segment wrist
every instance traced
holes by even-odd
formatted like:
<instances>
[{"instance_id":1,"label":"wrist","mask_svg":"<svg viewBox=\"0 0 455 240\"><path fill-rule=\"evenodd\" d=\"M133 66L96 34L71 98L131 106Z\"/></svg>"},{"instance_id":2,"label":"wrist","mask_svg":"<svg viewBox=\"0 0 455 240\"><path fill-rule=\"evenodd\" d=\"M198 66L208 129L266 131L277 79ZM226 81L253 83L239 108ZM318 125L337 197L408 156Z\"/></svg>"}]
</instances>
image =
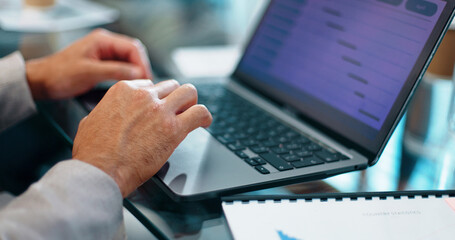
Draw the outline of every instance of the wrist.
<instances>
[{"instance_id":1,"label":"wrist","mask_svg":"<svg viewBox=\"0 0 455 240\"><path fill-rule=\"evenodd\" d=\"M130 191L128 188L128 181L127 177L128 175L129 174L125 173L125 169L114 166L110 166L106 164L95 164L97 163L93 164L93 165L100 169L108 175L115 181L119 188L121 193L124 198L128 195L129 195Z\"/></svg>"},{"instance_id":2,"label":"wrist","mask_svg":"<svg viewBox=\"0 0 455 240\"><path fill-rule=\"evenodd\" d=\"M102 161L99 160L101 159L96 159L96 160L88 158L80 157L76 155L72 157L81 161L91 165L99 169L105 173L113 179L116 183L123 197L126 197L131 191L133 191L128 188L128 177L126 176L130 175L126 172L128 168L126 166L120 167L114 165L116 164L109 164L114 161L110 161L108 160Z\"/></svg>"},{"instance_id":3,"label":"wrist","mask_svg":"<svg viewBox=\"0 0 455 240\"><path fill-rule=\"evenodd\" d=\"M46 73L45 75L46 70L44 62L46 60L42 59L32 59L34 60L29 60L25 63L26 75L27 82L30 89L32 95L35 100L38 100L47 98L46 88L44 79L46 78Z\"/></svg>"}]
</instances>

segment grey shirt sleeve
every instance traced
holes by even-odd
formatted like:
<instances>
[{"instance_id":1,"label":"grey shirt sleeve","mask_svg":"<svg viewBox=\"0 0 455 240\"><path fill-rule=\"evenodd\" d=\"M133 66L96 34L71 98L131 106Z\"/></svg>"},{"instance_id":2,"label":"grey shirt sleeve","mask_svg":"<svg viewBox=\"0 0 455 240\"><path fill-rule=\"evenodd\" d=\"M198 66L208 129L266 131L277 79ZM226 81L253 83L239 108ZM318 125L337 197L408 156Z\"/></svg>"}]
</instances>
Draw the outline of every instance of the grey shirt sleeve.
<instances>
[{"instance_id":1,"label":"grey shirt sleeve","mask_svg":"<svg viewBox=\"0 0 455 240\"><path fill-rule=\"evenodd\" d=\"M122 206L122 198L119 188L113 179L101 170L91 165L78 160L70 160L58 163L39 181L31 186L27 191L12 201L0 211L0 239L110 239L125 239Z\"/></svg>"},{"instance_id":2,"label":"grey shirt sleeve","mask_svg":"<svg viewBox=\"0 0 455 240\"><path fill-rule=\"evenodd\" d=\"M16 52L0 60L0 132L31 115L36 112L36 107L34 102L26 79L25 64L23 59L20 53Z\"/></svg>"}]
</instances>

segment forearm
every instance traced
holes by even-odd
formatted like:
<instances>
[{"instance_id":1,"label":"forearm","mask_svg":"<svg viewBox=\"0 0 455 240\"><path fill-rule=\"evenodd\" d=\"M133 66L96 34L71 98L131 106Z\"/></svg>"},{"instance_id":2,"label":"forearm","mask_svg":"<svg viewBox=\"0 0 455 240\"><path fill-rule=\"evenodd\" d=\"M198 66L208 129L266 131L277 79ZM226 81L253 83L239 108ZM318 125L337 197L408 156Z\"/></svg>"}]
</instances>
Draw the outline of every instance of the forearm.
<instances>
[{"instance_id":1,"label":"forearm","mask_svg":"<svg viewBox=\"0 0 455 240\"><path fill-rule=\"evenodd\" d=\"M36 112L36 108L26 80L25 65L23 57L17 52L0 60L0 132L31 115Z\"/></svg>"},{"instance_id":2,"label":"forearm","mask_svg":"<svg viewBox=\"0 0 455 240\"><path fill-rule=\"evenodd\" d=\"M23 194L8 204L4 209L0 210L0 239L106 239L125 238L124 231L122 209L122 198L118 187L112 178L97 168L77 160L63 161L53 168L38 182L34 184Z\"/></svg>"}]
</instances>

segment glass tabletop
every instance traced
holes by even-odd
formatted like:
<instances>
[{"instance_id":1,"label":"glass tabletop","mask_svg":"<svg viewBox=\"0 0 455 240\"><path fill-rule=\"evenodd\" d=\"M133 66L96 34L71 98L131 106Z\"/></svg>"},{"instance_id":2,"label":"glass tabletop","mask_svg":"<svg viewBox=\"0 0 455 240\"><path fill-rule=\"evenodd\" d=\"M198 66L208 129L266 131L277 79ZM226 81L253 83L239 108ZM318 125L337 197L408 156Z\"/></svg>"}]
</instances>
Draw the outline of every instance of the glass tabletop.
<instances>
[{"instance_id":1,"label":"glass tabletop","mask_svg":"<svg viewBox=\"0 0 455 240\"><path fill-rule=\"evenodd\" d=\"M443 178L442 175L453 175L453 166L448 166L441 154L444 144L440 142L439 150L435 150L433 155L427 153L423 154L415 148L422 148L437 147L432 139L421 140L414 136L409 128L413 102L410 110L397 127L387 145L377 164L365 170L347 173L321 180L243 193L243 195L279 195L325 193L339 192L343 193L389 191L418 190L439 190L452 189L455 185L452 178ZM211 199L189 202L178 202L173 200L152 178L124 200L124 205L149 230L156 235L162 235L168 238L185 239L231 239L229 232L221 211L221 203L219 199ZM57 103L52 102L40 103L40 107L56 125L61 127L62 134L69 137L69 142L75 133L78 121L88 113L77 100L69 100ZM444 96L444 91L450 91L450 82L441 80L433 83L423 82L420 91L424 90L425 84L429 84L435 93L431 96L442 101L440 96ZM444 131L443 127L438 126L438 121L432 123L428 139L437 136L436 132ZM436 116L444 115L435 109Z\"/></svg>"},{"instance_id":2,"label":"glass tabletop","mask_svg":"<svg viewBox=\"0 0 455 240\"><path fill-rule=\"evenodd\" d=\"M455 183L440 178L442 161L413 155L403 145L405 130L406 118L404 118L396 129L385 150L377 164L365 170L347 173L321 180L268 189L245 193L240 195L279 195L325 193L339 192L344 193L390 191L452 189ZM175 202L154 181L150 180L127 198L126 206L151 231L158 229L161 233L170 238L183 239L231 239L229 232L221 210L221 204L220 199L190 202Z\"/></svg>"}]
</instances>

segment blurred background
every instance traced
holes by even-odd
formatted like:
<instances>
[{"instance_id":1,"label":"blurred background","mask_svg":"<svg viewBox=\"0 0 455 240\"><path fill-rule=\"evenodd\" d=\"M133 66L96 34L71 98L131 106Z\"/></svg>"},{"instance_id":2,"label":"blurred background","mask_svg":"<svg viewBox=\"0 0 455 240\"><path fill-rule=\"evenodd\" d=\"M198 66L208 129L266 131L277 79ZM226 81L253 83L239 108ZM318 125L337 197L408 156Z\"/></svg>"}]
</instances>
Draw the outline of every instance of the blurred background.
<instances>
[{"instance_id":1,"label":"blurred background","mask_svg":"<svg viewBox=\"0 0 455 240\"><path fill-rule=\"evenodd\" d=\"M267 0L251 0L247 1L237 0L101 0L94 1L76 0L57 0L54 6L40 12L49 16L50 23L42 21L50 27L44 29L36 24L22 25L15 23L22 22L26 14L30 15L37 14L30 11L30 7L24 7L24 1L16 0L0 0L0 23L4 30L0 39L0 56L7 54L19 44L24 45L37 40L38 35L46 35L54 39L48 48L58 48L64 46L66 42L70 42L71 32L85 31L90 27L89 23L84 25L77 21L70 22L66 20L79 18L85 20L81 15L101 15L102 17L91 19L95 26L103 22L100 18L105 17L105 23L110 23L101 25L112 30L124 33L139 38L148 47L156 75L164 77L179 74L178 69L174 69L172 59L176 55L175 51L183 47L234 46L233 53L241 46L254 22ZM29 52L26 57L34 57L42 53ZM68 22L67 26L58 26L55 22ZM93 3L103 4L104 8L101 9ZM21 38L18 32L30 35ZM82 34L74 33L75 38ZM182 54L177 52L177 58ZM59 29L67 30L62 33ZM46 51L46 47L42 51Z\"/></svg>"},{"instance_id":2,"label":"blurred background","mask_svg":"<svg viewBox=\"0 0 455 240\"><path fill-rule=\"evenodd\" d=\"M172 66L164 67L168 64L173 64L172 60L178 59L175 51L183 47L232 46L241 46L247 37L249 31L266 0L251 0L247 1L241 0L134 0L130 1L114 0L99 1L109 6L119 9L121 18L119 19L118 26L121 30L139 38L144 42L151 52L150 56L158 74L167 75L177 74L180 72L172 72Z\"/></svg>"}]
</instances>

